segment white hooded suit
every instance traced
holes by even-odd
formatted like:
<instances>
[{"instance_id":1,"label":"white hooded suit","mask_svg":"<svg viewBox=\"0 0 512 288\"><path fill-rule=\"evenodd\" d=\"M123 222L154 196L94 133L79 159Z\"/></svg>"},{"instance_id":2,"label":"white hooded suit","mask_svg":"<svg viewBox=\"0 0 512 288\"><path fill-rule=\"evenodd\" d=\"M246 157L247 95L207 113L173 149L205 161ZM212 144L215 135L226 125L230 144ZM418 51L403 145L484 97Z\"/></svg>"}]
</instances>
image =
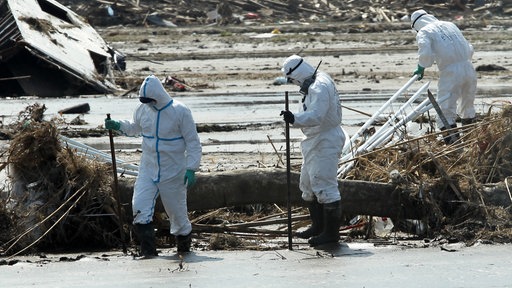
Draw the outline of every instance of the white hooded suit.
<instances>
[{"instance_id":1,"label":"white hooded suit","mask_svg":"<svg viewBox=\"0 0 512 288\"><path fill-rule=\"evenodd\" d=\"M450 125L454 125L458 112L462 119L471 119L475 118L475 112L474 103L477 84L477 76L471 61L474 52L473 47L464 37L456 25L450 22L442 21L427 13L423 10L418 10L411 14L412 28L417 31L416 39L418 47L418 64L425 68L431 67L436 62L439 70L438 92L437 97L445 117ZM461 103L457 112L457 101ZM437 124L441 129L444 125L440 123Z\"/></svg>"},{"instance_id":2,"label":"white hooded suit","mask_svg":"<svg viewBox=\"0 0 512 288\"><path fill-rule=\"evenodd\" d=\"M305 137L301 143L301 149L303 157L299 187L302 192L302 198L306 201L313 201L315 196L318 202L322 204L335 202L341 200L337 179L337 167L345 139L341 126L342 115L339 95L334 82L328 74L319 71L314 81L309 87L308 91L301 104L298 113L294 113L295 120L292 125L301 129ZM282 71L286 77L293 79L300 85L315 73L315 68L303 60L300 56L292 55L285 60Z\"/></svg>"},{"instance_id":3,"label":"white hooded suit","mask_svg":"<svg viewBox=\"0 0 512 288\"><path fill-rule=\"evenodd\" d=\"M129 136L143 136L142 153L139 170L139 174L135 184L132 202L134 219L133 224L147 224L153 221L154 208L157 196L160 195L164 207L170 219L171 235L188 235L191 231L191 224L188 218L186 188L184 181L184 176L187 169L195 171L199 169L202 150L195 123L190 110L183 104L171 98L162 85L159 79L152 75L147 77L140 88L139 96L154 99L156 103L141 104L134 113L133 121L120 121L120 131Z\"/></svg>"}]
</instances>

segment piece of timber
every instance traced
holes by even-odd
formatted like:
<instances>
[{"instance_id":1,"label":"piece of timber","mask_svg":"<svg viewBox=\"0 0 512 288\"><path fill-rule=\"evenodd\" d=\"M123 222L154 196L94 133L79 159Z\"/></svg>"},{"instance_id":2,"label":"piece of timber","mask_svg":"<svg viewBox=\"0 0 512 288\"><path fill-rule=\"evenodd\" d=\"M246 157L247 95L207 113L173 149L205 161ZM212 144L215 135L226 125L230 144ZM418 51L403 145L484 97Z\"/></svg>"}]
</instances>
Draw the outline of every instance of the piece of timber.
<instances>
[{"instance_id":1,"label":"piece of timber","mask_svg":"<svg viewBox=\"0 0 512 288\"><path fill-rule=\"evenodd\" d=\"M286 169L273 169L250 169L221 172L197 173L195 186L188 190L188 211L197 211L255 204L270 204L287 205L287 182ZM339 180L339 187L344 215L368 215L412 219L421 219L422 208L420 201L394 184L351 180ZM119 178L119 191L122 203L125 207L131 205L131 198L133 191L134 178ZM297 206L306 206L306 203L302 200L299 188L299 173L291 172L291 204ZM155 209L155 213L164 211L159 199ZM126 213L131 214L131 206Z\"/></svg>"}]
</instances>

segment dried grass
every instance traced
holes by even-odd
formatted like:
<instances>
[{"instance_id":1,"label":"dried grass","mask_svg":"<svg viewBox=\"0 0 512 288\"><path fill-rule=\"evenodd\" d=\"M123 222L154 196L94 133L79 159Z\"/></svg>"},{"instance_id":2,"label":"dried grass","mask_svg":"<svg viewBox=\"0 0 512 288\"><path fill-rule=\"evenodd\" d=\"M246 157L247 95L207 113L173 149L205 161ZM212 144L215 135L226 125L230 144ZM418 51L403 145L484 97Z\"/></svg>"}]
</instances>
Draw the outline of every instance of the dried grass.
<instances>
[{"instance_id":1,"label":"dried grass","mask_svg":"<svg viewBox=\"0 0 512 288\"><path fill-rule=\"evenodd\" d=\"M63 249L69 250L95 248L102 249L120 247L119 224L114 214L116 203L111 191L111 171L108 165L79 156L70 147L62 147L58 139L59 132L53 122L42 122L45 107L36 104L21 112L17 123L12 126L16 132L10 144L7 160L11 174L20 186L12 192L9 199L0 199L0 252L11 254L32 251ZM392 146L360 156L346 178L380 182L388 182L390 170L398 170L402 177L399 187L424 203L431 237L439 237L468 242L483 240L498 242L512 242L512 217L510 204L500 205L487 203L482 186L500 181L510 194L507 180L512 174L511 132L512 106L506 106L498 113L488 113L478 122L461 128L462 142L447 147L440 139L440 135L433 134L406 140ZM250 212L227 209L220 209L206 213L192 212L191 217L193 223L213 224L244 223L257 223L268 216L279 212L276 207L262 207L255 205ZM229 231L212 231L208 249L248 249L250 242L241 241L232 235L247 237L255 230L250 226L238 227ZM284 231L274 231L259 229L255 237L283 235ZM460 192L460 200L454 189Z\"/></svg>"},{"instance_id":2,"label":"dried grass","mask_svg":"<svg viewBox=\"0 0 512 288\"><path fill-rule=\"evenodd\" d=\"M393 170L399 171L402 177L402 188L424 202L429 214L428 219L431 232L469 242L480 238L493 239L510 242L512 238L511 230L512 216L508 199L503 203L506 207L485 203L482 192L483 186L505 181L512 173L512 105L504 105L500 112L488 113L477 122L460 128L461 141L447 147L436 133L405 141L358 157L353 169L347 174L346 179L352 179L381 182L388 182L390 177L389 173ZM463 199L458 198L457 193L457 189ZM432 159L437 159L437 165Z\"/></svg>"},{"instance_id":3,"label":"dried grass","mask_svg":"<svg viewBox=\"0 0 512 288\"><path fill-rule=\"evenodd\" d=\"M110 166L78 155L70 147L62 147L58 138L59 132L53 122L42 122L34 111L40 111L36 105L27 108L24 113L20 113L21 126L9 145L8 158L10 172L16 184L2 208L9 207L10 212L4 211L0 214L10 219L9 232L11 239L1 243L3 252L9 254L26 250L31 247L43 250L48 249L84 249L116 247L119 243L117 219L114 214L115 201L112 195ZM0 239L5 240L5 235Z\"/></svg>"}]
</instances>

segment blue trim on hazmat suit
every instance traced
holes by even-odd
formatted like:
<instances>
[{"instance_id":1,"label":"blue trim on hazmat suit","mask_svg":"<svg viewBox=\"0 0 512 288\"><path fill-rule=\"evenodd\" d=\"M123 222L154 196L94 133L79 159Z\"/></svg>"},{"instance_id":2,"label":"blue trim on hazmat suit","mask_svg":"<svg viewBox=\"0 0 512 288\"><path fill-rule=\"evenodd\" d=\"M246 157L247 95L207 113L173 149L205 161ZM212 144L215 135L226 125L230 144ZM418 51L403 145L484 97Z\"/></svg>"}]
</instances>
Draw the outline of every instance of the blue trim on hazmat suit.
<instances>
[{"instance_id":1,"label":"blue trim on hazmat suit","mask_svg":"<svg viewBox=\"0 0 512 288\"><path fill-rule=\"evenodd\" d=\"M188 235L191 231L191 224L188 218L187 203L187 191L184 176L187 169L196 171L199 169L202 150L195 123L190 110L183 104L171 98L162 85L159 79L152 75L146 78L139 91L139 96L156 100L146 104L141 104L134 113L133 121L121 121L120 131L129 136L142 136L142 154L140 162L139 173L134 188L134 193L132 201L134 219L133 224L147 224L152 222L156 200L159 195L170 221L170 233L174 235Z\"/></svg>"}]
</instances>

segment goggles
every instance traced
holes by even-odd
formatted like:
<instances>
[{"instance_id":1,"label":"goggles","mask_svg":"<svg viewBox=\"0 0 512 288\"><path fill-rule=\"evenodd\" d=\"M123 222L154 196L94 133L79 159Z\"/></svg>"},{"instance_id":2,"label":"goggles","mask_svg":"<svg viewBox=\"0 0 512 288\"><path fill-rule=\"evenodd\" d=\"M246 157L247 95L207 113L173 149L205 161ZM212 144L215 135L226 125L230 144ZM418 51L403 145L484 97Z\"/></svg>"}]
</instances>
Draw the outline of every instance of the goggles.
<instances>
[{"instance_id":1,"label":"goggles","mask_svg":"<svg viewBox=\"0 0 512 288\"><path fill-rule=\"evenodd\" d=\"M289 75L294 71L302 64L303 60L302 58L295 67L289 69L289 70L286 74L287 77Z\"/></svg>"},{"instance_id":2,"label":"goggles","mask_svg":"<svg viewBox=\"0 0 512 288\"><path fill-rule=\"evenodd\" d=\"M150 103L153 101L155 101L154 99L145 97L139 97L139 100L140 102L145 104Z\"/></svg>"},{"instance_id":3,"label":"goggles","mask_svg":"<svg viewBox=\"0 0 512 288\"><path fill-rule=\"evenodd\" d=\"M415 19L411 25L411 28L415 30L416 30L414 27L415 23L423 16L428 14L426 13L422 13L424 14L421 14Z\"/></svg>"}]
</instances>

